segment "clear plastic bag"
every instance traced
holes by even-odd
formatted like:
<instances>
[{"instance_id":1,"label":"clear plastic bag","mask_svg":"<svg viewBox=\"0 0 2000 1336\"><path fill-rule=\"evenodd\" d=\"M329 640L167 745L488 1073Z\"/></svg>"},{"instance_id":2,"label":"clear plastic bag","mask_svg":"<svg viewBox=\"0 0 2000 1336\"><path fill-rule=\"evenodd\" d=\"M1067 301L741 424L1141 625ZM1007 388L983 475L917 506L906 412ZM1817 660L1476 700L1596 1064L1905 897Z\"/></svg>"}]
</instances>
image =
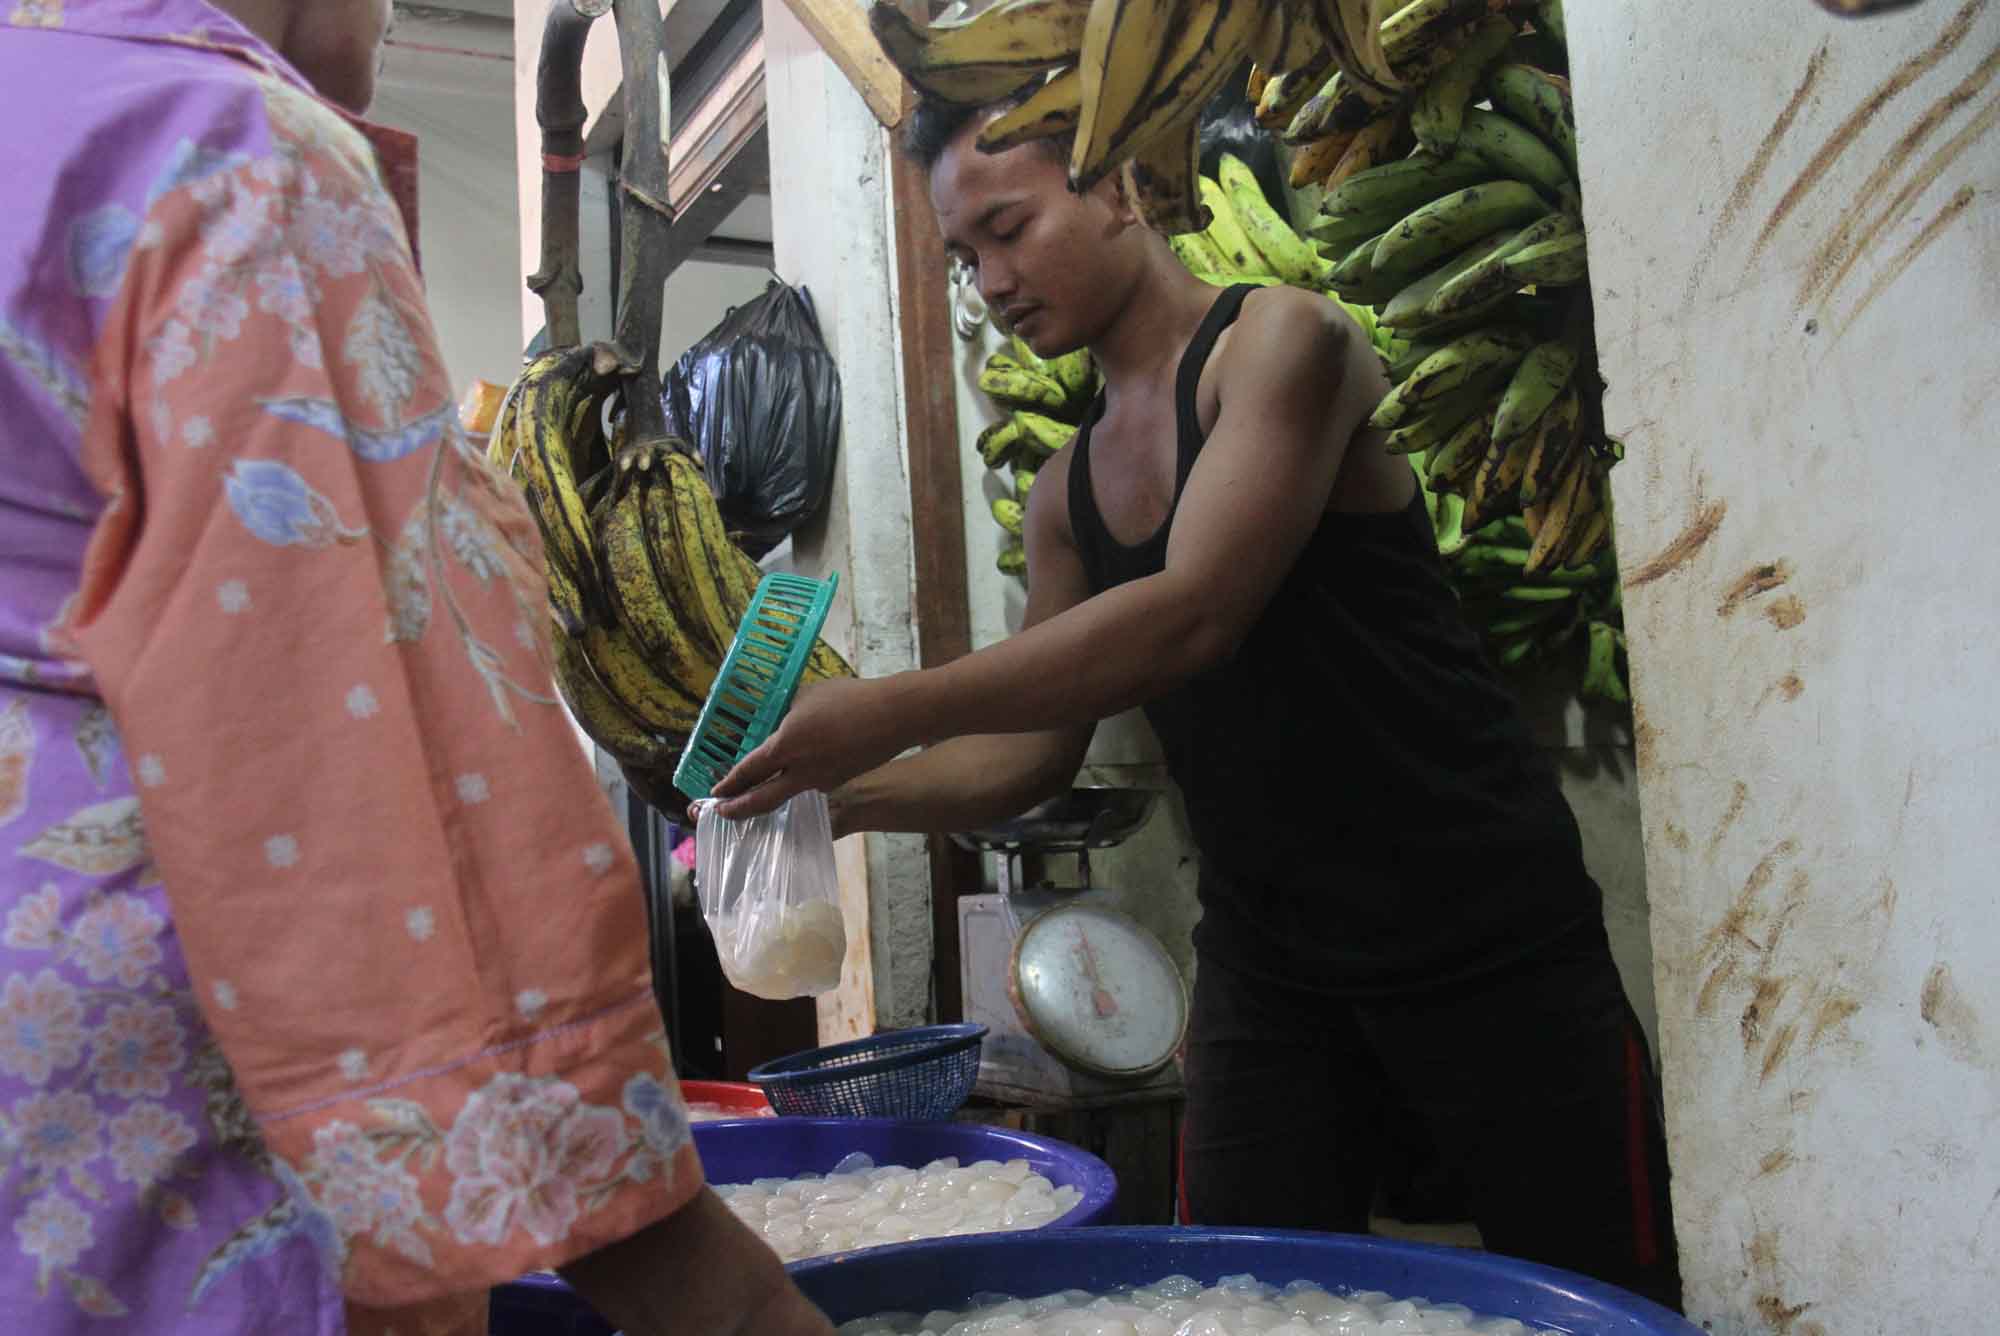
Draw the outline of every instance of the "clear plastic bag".
<instances>
[{"instance_id":1,"label":"clear plastic bag","mask_svg":"<svg viewBox=\"0 0 2000 1336\"><path fill-rule=\"evenodd\" d=\"M765 999L779 1000L825 993L838 985L846 949L828 811L824 795L806 791L771 813L739 822L721 818L714 803L700 803L696 837L696 890L725 975L736 988Z\"/></svg>"}]
</instances>

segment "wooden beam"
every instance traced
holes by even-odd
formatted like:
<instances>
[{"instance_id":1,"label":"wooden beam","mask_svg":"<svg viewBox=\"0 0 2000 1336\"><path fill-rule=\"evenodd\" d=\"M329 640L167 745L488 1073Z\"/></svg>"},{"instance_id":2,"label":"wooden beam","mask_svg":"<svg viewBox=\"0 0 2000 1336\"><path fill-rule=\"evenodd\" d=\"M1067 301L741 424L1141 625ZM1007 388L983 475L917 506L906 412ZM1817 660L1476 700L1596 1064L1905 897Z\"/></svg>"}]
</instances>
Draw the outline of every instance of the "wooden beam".
<instances>
[{"instance_id":1,"label":"wooden beam","mask_svg":"<svg viewBox=\"0 0 2000 1336\"><path fill-rule=\"evenodd\" d=\"M787 6L863 98L878 121L887 129L897 128L904 113L904 80L882 51L867 23L865 7L854 0L785 0Z\"/></svg>"},{"instance_id":2,"label":"wooden beam","mask_svg":"<svg viewBox=\"0 0 2000 1336\"><path fill-rule=\"evenodd\" d=\"M921 668L934 668L970 652L972 647L961 465L964 450L957 410L956 344L951 320L947 258L930 203L925 172L901 154L892 154L891 179L908 444L915 582L913 601ZM984 890L980 858L940 835L929 839L934 994L939 1021L957 1021L963 1017L957 919L958 898Z\"/></svg>"}]
</instances>

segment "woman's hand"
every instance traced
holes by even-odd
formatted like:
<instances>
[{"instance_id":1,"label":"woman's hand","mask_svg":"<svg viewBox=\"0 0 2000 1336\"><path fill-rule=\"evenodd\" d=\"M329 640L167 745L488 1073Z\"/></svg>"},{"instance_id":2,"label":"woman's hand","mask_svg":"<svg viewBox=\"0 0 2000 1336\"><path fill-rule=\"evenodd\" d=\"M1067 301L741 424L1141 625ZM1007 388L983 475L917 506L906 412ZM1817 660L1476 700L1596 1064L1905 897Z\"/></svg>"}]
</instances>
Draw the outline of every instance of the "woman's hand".
<instances>
[{"instance_id":1,"label":"woman's hand","mask_svg":"<svg viewBox=\"0 0 2000 1336\"><path fill-rule=\"evenodd\" d=\"M899 709L897 678L838 680L804 686L772 737L732 769L713 790L721 816L735 821L771 812L797 793L814 790L830 793L852 779L888 761L921 740L904 710Z\"/></svg>"}]
</instances>

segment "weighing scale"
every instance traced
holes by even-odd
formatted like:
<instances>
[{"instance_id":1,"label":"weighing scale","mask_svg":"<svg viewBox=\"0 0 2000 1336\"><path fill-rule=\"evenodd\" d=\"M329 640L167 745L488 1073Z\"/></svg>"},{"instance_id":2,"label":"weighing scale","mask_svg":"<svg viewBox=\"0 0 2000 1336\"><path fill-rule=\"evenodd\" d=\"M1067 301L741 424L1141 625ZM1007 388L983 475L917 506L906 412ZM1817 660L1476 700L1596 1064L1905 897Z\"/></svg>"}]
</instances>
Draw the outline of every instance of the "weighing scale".
<instances>
[{"instance_id":1,"label":"weighing scale","mask_svg":"<svg viewBox=\"0 0 2000 1336\"><path fill-rule=\"evenodd\" d=\"M1156 936L1114 907L1090 879L1089 852L1118 845L1142 828L1158 803L1156 792L1123 788L1078 788L999 826L954 836L961 847L997 855L997 893L962 897L959 902L960 956L965 1019L988 1026L979 1079L980 1093L1005 1099L1046 1098L1085 1100L1179 1087L1172 1060L1185 1034L1190 1005L1179 970ZM1030 881L1047 855L1075 855L1077 884L1060 886L1045 877Z\"/></svg>"}]
</instances>

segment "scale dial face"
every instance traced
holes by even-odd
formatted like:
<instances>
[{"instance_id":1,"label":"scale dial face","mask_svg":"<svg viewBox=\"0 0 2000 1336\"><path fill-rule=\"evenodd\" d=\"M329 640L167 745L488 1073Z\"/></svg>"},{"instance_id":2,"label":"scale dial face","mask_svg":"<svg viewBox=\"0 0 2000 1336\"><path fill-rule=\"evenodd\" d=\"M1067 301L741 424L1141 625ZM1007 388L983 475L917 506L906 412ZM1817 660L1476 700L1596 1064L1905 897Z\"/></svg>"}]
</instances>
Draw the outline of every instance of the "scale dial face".
<instances>
[{"instance_id":1,"label":"scale dial face","mask_svg":"<svg viewBox=\"0 0 2000 1336\"><path fill-rule=\"evenodd\" d=\"M1014 949L1009 984L1015 1006L1028 1031L1063 1062L1088 1073L1115 1078L1139 1078L1160 1070L1171 1061L1185 1034L1189 1010L1186 990L1178 969L1156 938L1122 912L1091 906L1063 906L1042 913L1023 928Z\"/></svg>"}]
</instances>

